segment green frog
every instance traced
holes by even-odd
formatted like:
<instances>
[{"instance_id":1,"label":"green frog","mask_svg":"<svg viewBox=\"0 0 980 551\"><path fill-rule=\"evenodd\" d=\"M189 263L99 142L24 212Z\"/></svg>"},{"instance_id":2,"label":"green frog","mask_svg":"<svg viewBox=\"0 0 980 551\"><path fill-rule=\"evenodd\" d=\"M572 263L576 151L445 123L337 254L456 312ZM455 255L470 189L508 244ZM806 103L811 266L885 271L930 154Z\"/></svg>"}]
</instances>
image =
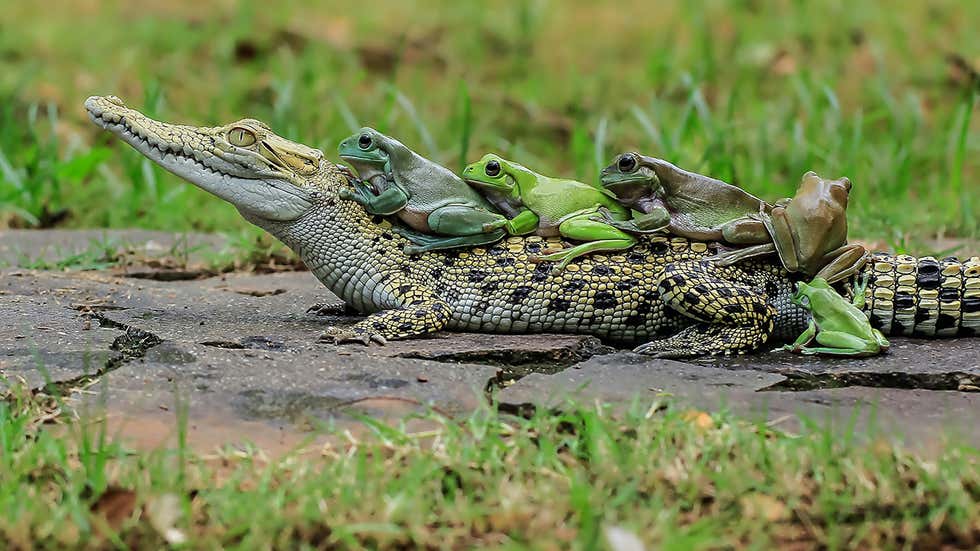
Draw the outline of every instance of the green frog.
<instances>
[{"instance_id":1,"label":"green frog","mask_svg":"<svg viewBox=\"0 0 980 551\"><path fill-rule=\"evenodd\" d=\"M353 180L353 189L341 189L340 198L360 203L371 214L396 217L411 230L396 227L396 231L414 243L405 247L406 254L416 254L424 251L488 244L499 240L507 234L501 227L508 219L495 211L490 203L451 171L419 155L398 141L371 128L366 127L339 143L338 151L340 156L357 170L360 180Z\"/></svg>"},{"instance_id":2,"label":"green frog","mask_svg":"<svg viewBox=\"0 0 980 551\"><path fill-rule=\"evenodd\" d=\"M461 176L470 184L483 191L501 211L507 213L510 219L503 222L492 223L489 227L504 228L510 235L522 235L532 233L543 236L560 236L583 243L571 247L536 257L535 261L558 261L557 269L561 270L576 257L595 251L611 251L628 249L636 243L636 238L604 221L593 219L602 207L609 220L620 222L630 220L630 211L618 203L613 195L600 188L573 180L548 177L494 154L487 154L479 161L466 166Z\"/></svg>"},{"instance_id":3,"label":"green frog","mask_svg":"<svg viewBox=\"0 0 980 551\"><path fill-rule=\"evenodd\" d=\"M871 356L886 352L890 344L881 332L871 326L868 318L862 310L866 299L867 274L855 284L853 291L853 300L849 301L834 290L826 280L818 277L809 283L800 282L791 300L794 304L810 311L813 316L808 327L793 344L784 346L784 350L807 355L823 354L841 356ZM814 347L807 347L813 340L822 346Z\"/></svg>"}]
</instances>

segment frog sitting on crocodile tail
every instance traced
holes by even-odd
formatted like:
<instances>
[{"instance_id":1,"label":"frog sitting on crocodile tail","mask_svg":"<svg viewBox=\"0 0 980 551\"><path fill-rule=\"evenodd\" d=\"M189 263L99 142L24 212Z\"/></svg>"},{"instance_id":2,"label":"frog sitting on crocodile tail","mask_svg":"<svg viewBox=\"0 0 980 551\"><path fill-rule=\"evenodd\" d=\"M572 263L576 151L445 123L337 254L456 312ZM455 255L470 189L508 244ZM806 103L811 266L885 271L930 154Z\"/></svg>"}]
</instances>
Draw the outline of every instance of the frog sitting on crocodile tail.
<instances>
[{"instance_id":1,"label":"frog sitting on crocodile tail","mask_svg":"<svg viewBox=\"0 0 980 551\"><path fill-rule=\"evenodd\" d=\"M342 189L339 197L360 203L369 213L383 216L394 215L414 232L399 227L394 230L414 243L405 247L406 254L414 254L426 251L487 244L498 241L507 234L501 228L507 221L506 217L493 211L492 205L451 171L417 154L398 141L366 127L341 142L338 148L339 156L355 167L361 180L352 180L354 189Z\"/></svg>"},{"instance_id":2,"label":"frog sitting on crocodile tail","mask_svg":"<svg viewBox=\"0 0 980 551\"><path fill-rule=\"evenodd\" d=\"M547 177L493 154L487 154L479 161L466 166L462 174L467 182L483 191L501 211L508 213L512 219L493 227L504 227L510 235L520 235L535 233L542 236L560 236L583 243L552 253L536 257L535 261L557 261L559 271L575 258L591 252L629 249L637 242L634 237L602 221L592 219L603 207L610 220L625 222L630 219L630 211L618 203L613 195L597 187L572 180Z\"/></svg>"},{"instance_id":3,"label":"frog sitting on crocodile tail","mask_svg":"<svg viewBox=\"0 0 980 551\"><path fill-rule=\"evenodd\" d=\"M872 327L867 315L862 311L865 303L868 278L867 274L855 284L853 291L853 302L849 301L836 292L827 281L821 278L816 278L808 284L803 282L797 283L797 290L790 300L795 304L811 312L812 316L808 327L792 345L784 345L783 349L807 355L821 354L843 356L872 356L887 351L890 345L882 333ZM806 347L813 340L823 346L817 347Z\"/></svg>"},{"instance_id":4,"label":"frog sitting on crocodile tail","mask_svg":"<svg viewBox=\"0 0 980 551\"><path fill-rule=\"evenodd\" d=\"M819 276L833 283L855 273L866 262L867 252L860 245L847 245L846 207L850 183L846 178L832 181L823 179L810 171L805 175L794 199L783 199L773 206L730 184L681 169L666 161L629 152L619 156L615 162L602 170L602 184L617 196L620 203L643 214L626 224L609 221L612 225L627 231L651 231L664 230L690 239L714 240L744 248L721 253L714 258L720 265L729 265L746 258L776 252L787 271L801 273L809 277Z\"/></svg>"}]
</instances>

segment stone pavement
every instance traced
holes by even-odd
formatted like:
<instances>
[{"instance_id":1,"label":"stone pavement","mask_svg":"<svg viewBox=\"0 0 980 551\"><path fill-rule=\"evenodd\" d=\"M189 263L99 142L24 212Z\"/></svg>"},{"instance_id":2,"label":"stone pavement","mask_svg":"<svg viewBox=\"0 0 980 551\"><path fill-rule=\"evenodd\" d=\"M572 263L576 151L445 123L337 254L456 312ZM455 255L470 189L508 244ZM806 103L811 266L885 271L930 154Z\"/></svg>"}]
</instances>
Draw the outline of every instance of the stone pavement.
<instances>
[{"instance_id":1,"label":"stone pavement","mask_svg":"<svg viewBox=\"0 0 980 551\"><path fill-rule=\"evenodd\" d=\"M123 271L57 272L10 268L0 270L0 370L7 382L21 380L35 389L50 384L77 389L68 404L77 416L106 415L114 432L147 447L173 439L177 416L187 417L189 443L203 449L249 441L264 447L292 446L311 439L311 429L331 424L354 428L363 415L392 420L429 407L450 416L482 407L493 394L507 412L536 407L558 407L570 400L644 406L667 395L689 407L707 410L722 408L794 431L804 419L838 424L901 439L914 446L931 446L951 436L980 446L980 348L974 338L935 341L896 339L889 355L865 359L804 358L779 352L692 362L657 360L605 346L592 337L561 335L498 335L441 333L431 338L388 343L385 347L317 343L324 326L354 323L358 318L343 315L343 306L308 273L236 274L197 280L164 281L130 277L132 266Z\"/></svg>"}]
</instances>

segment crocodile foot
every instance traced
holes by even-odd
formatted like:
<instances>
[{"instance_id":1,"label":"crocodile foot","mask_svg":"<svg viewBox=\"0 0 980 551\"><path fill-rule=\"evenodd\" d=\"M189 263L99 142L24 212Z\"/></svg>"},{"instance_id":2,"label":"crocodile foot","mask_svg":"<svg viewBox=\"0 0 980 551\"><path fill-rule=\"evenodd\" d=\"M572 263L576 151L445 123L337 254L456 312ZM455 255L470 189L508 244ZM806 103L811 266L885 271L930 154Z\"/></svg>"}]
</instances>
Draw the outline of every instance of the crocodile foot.
<instances>
[{"instance_id":1,"label":"crocodile foot","mask_svg":"<svg viewBox=\"0 0 980 551\"><path fill-rule=\"evenodd\" d=\"M355 326L347 328L331 326L326 328L325 332L318 338L319 342L325 342L334 344L359 343L368 346L373 342L379 345L386 345L387 339L380 334L366 329L362 326Z\"/></svg>"}]
</instances>

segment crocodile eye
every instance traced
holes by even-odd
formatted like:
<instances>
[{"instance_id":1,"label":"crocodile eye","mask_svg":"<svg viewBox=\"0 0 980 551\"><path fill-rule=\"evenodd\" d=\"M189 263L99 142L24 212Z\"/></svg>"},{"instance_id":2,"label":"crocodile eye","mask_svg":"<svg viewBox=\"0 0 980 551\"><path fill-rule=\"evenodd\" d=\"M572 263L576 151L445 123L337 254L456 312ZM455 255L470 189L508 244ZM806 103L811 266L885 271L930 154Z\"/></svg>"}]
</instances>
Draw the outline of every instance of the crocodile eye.
<instances>
[{"instance_id":1,"label":"crocodile eye","mask_svg":"<svg viewBox=\"0 0 980 551\"><path fill-rule=\"evenodd\" d=\"M256 141L256 137L254 133L247 129L242 127L234 127L228 134L227 140L233 145L240 147L245 147L253 145Z\"/></svg>"},{"instance_id":2,"label":"crocodile eye","mask_svg":"<svg viewBox=\"0 0 980 551\"><path fill-rule=\"evenodd\" d=\"M618 167L621 172L627 173L635 171L638 165L637 161L634 155L630 154L625 154L620 157L618 163Z\"/></svg>"},{"instance_id":3,"label":"crocodile eye","mask_svg":"<svg viewBox=\"0 0 980 551\"><path fill-rule=\"evenodd\" d=\"M370 135L366 134L360 134L358 141L358 146L363 150L368 150L372 145L373 141Z\"/></svg>"},{"instance_id":4,"label":"crocodile eye","mask_svg":"<svg viewBox=\"0 0 980 551\"><path fill-rule=\"evenodd\" d=\"M491 160L486 164L485 169L485 173L487 176L494 177L500 174L500 170L501 168L499 162L495 160Z\"/></svg>"}]
</instances>

